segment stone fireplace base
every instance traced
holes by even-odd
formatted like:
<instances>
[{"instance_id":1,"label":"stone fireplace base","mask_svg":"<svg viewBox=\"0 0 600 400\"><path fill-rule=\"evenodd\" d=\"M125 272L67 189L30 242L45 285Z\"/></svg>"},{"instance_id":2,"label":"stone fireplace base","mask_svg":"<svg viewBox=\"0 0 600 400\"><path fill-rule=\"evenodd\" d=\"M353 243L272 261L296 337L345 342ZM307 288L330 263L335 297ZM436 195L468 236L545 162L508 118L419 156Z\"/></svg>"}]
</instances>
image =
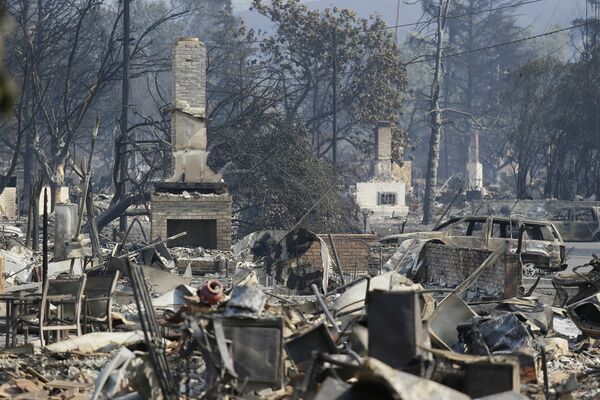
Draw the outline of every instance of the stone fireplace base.
<instances>
[{"instance_id":1,"label":"stone fireplace base","mask_svg":"<svg viewBox=\"0 0 600 400\"><path fill-rule=\"evenodd\" d=\"M153 239L159 238L164 239L182 232L187 232L187 235L168 243L167 247L202 247L208 249L229 250L231 246L231 226L232 198L228 193L226 183L197 183L163 182L155 184L151 199L151 235Z\"/></svg>"}]
</instances>

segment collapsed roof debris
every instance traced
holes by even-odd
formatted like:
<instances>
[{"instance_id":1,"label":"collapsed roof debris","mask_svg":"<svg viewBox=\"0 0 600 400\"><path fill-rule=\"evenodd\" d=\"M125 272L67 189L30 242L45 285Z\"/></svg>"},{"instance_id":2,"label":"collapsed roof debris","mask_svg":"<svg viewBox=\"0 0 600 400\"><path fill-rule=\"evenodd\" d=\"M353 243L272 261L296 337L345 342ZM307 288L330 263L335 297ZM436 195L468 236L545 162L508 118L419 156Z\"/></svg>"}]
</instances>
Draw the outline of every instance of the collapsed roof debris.
<instances>
[{"instance_id":1,"label":"collapsed roof debris","mask_svg":"<svg viewBox=\"0 0 600 400\"><path fill-rule=\"evenodd\" d=\"M480 266L450 265L466 277L454 286L433 285L427 279L427 241L401 242L381 274L361 277L342 284L333 260L322 263L321 275L331 276L326 289L322 277L312 284L312 293L290 288L285 279L302 264L302 256L319 237L303 228L288 232L259 232L241 240L230 252L194 250L204 257L231 259L229 265L215 273L185 277L169 266L173 252L191 254L193 249L184 250L143 243L130 244L114 251L104 244L105 261L97 266L89 266L81 259L54 268L48 279L63 279L67 276L109 274L119 271L123 274L109 296L112 300L113 332L99 331L54 339L41 348L37 328L8 322L4 330L17 338L15 347L5 349L0 355L5 381L0 395L91 396L95 398L117 398L135 393L142 398L222 398L307 399L364 398L370 396L405 399L422 398L463 399L497 395L507 398L507 392L533 397L566 395L591 399L600 391L594 378L600 373L594 364L600 359L598 306L598 290L590 295L590 282L576 286L584 295L575 294L562 308L541 303L534 297L499 295L470 298L470 290L486 287L486 273L503 270L511 259L508 244L485 256ZM5 250L14 264L30 270L23 280L9 283L1 300L13 304L11 319L18 319L23 311L34 312L39 285L32 282L39 267L36 254L20 250ZM71 316L57 303L49 312L63 312L63 319ZM413 281L400 272L412 271ZM14 266L5 275L17 273ZM521 268L510 273L521 274Z\"/></svg>"}]
</instances>

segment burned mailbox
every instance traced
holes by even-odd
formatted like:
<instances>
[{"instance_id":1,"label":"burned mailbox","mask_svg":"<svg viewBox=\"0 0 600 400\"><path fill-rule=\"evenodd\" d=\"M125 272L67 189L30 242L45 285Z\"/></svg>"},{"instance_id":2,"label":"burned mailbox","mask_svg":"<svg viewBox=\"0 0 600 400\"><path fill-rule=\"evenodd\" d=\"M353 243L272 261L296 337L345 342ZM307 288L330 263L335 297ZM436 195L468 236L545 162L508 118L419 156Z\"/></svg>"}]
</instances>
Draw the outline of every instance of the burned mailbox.
<instances>
[{"instance_id":1,"label":"burned mailbox","mask_svg":"<svg viewBox=\"0 0 600 400\"><path fill-rule=\"evenodd\" d=\"M280 316L275 318L251 319L227 318L220 318L225 338L230 344L230 351L234 369L240 382L248 381L244 387L245 392L270 388L276 390L283 387L283 320Z\"/></svg>"},{"instance_id":2,"label":"burned mailbox","mask_svg":"<svg viewBox=\"0 0 600 400\"><path fill-rule=\"evenodd\" d=\"M368 294L367 302L368 318L368 330L369 334L368 343L368 353L370 357L377 359L396 369L403 369L411 365L417 356L422 353L418 346L426 347L427 331L423 329L423 323L421 317L421 306L418 292L411 291L397 291L393 292L374 290Z\"/></svg>"}]
</instances>

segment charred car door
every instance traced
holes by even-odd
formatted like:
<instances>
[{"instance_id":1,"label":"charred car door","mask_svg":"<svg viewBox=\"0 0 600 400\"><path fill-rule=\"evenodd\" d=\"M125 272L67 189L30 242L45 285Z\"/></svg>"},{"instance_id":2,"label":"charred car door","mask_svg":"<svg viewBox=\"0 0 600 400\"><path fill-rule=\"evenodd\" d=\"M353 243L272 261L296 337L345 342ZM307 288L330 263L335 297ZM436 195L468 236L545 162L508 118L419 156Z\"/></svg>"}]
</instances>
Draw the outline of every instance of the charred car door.
<instances>
[{"instance_id":1,"label":"charred car door","mask_svg":"<svg viewBox=\"0 0 600 400\"><path fill-rule=\"evenodd\" d=\"M553 225L549 223L523 222L523 226L527 237L527 241L523 243L523 248L521 257L524 264L533 264L538 268L550 270L561 270L564 262L565 254L565 246L559 233Z\"/></svg>"},{"instance_id":2,"label":"charred car door","mask_svg":"<svg viewBox=\"0 0 600 400\"><path fill-rule=\"evenodd\" d=\"M576 235L573 229L574 215L574 210L571 208L561 208L556 211L552 216L551 220L554 225L559 231L564 241L576 241Z\"/></svg>"}]
</instances>

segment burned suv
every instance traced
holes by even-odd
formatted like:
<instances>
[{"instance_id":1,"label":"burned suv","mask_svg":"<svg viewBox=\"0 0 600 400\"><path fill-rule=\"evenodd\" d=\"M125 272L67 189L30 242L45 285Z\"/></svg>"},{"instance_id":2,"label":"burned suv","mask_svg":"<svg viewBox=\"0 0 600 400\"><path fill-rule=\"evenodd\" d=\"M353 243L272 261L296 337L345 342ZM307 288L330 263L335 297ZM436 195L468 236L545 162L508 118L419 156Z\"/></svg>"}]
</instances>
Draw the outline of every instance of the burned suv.
<instances>
[{"instance_id":1,"label":"burned suv","mask_svg":"<svg viewBox=\"0 0 600 400\"><path fill-rule=\"evenodd\" d=\"M587 242L596 241L600 241L600 207L592 206L577 205L576 206L560 208L554 214L551 219L563 238L567 241Z\"/></svg>"},{"instance_id":2,"label":"burned suv","mask_svg":"<svg viewBox=\"0 0 600 400\"><path fill-rule=\"evenodd\" d=\"M550 272L563 270L565 266L565 245L557 229L552 223L545 221L530 221L504 217L480 216L461 217L452 218L437 227L432 231L401 234L389 236L381 239L381 243L400 243L407 239L435 239L445 244L471 248L483 248L494 250L502 243L509 240L511 250L516 250L519 245L520 230L523 231L521 247L521 258L524 264L529 264L539 269Z\"/></svg>"}]
</instances>

